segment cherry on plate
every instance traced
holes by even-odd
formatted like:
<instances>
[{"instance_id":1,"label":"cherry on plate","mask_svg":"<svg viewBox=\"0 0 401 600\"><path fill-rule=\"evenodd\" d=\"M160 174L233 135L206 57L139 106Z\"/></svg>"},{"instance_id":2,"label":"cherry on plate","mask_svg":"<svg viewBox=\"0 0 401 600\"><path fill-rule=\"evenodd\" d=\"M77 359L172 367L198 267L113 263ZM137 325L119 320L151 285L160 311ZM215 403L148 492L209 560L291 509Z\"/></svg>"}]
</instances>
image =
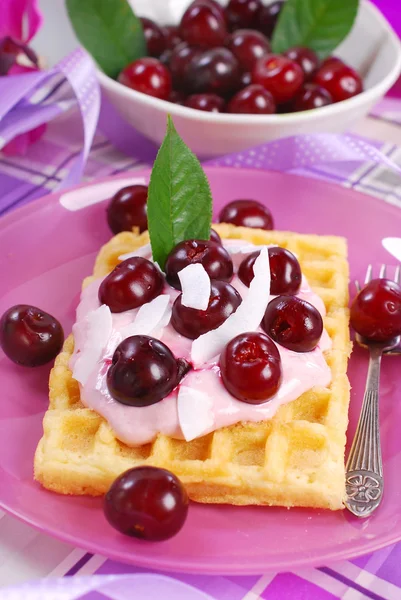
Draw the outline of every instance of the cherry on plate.
<instances>
[{"instance_id":1,"label":"cherry on plate","mask_svg":"<svg viewBox=\"0 0 401 600\"><path fill-rule=\"evenodd\" d=\"M314 350L320 340L323 330L323 320L318 310L310 303L295 296L284 296L275 297L268 305L262 322L262 326L264 330L274 341L288 349L297 352L306 352Z\"/></svg>"},{"instance_id":2,"label":"cherry on plate","mask_svg":"<svg viewBox=\"0 0 401 600\"><path fill-rule=\"evenodd\" d=\"M271 38L274 29L278 19L279 15L284 4L284 0L279 0L266 5L262 6L259 11L257 21L256 28L264 34L267 38Z\"/></svg>"},{"instance_id":3,"label":"cherry on plate","mask_svg":"<svg viewBox=\"0 0 401 600\"><path fill-rule=\"evenodd\" d=\"M262 5L261 0L230 0L225 10L226 15L229 26L232 31L241 28L255 28L258 20L258 15Z\"/></svg>"},{"instance_id":4,"label":"cherry on plate","mask_svg":"<svg viewBox=\"0 0 401 600\"><path fill-rule=\"evenodd\" d=\"M224 45L227 37L227 31L224 19L220 13L210 4L198 1L188 7L183 16L179 28L180 37L184 40L191 46L196 46L204 48L215 48L213 47Z\"/></svg>"},{"instance_id":5,"label":"cherry on plate","mask_svg":"<svg viewBox=\"0 0 401 600\"><path fill-rule=\"evenodd\" d=\"M297 63L284 56L271 54L259 59L256 63L252 71L252 77L253 83L259 84L272 93L274 99L277 104L284 103L292 99L300 89L304 81L304 77L302 69Z\"/></svg>"},{"instance_id":6,"label":"cherry on plate","mask_svg":"<svg viewBox=\"0 0 401 600\"><path fill-rule=\"evenodd\" d=\"M225 107L225 103L224 99L219 96L215 94L208 94L195 94L188 97L185 102L185 106L198 110L209 112L213 112L218 113L223 112Z\"/></svg>"},{"instance_id":7,"label":"cherry on plate","mask_svg":"<svg viewBox=\"0 0 401 600\"><path fill-rule=\"evenodd\" d=\"M167 48L167 41L165 33L162 27L161 27L152 20L148 18L142 17L140 20L142 24L143 31L145 38L147 50L149 56L158 58Z\"/></svg>"},{"instance_id":8,"label":"cherry on plate","mask_svg":"<svg viewBox=\"0 0 401 600\"><path fill-rule=\"evenodd\" d=\"M391 280L385 279L374 279L363 288L355 298L351 306L351 324L357 333L371 341L382 342L388 341L401 334L401 288L398 284Z\"/></svg>"},{"instance_id":9,"label":"cherry on plate","mask_svg":"<svg viewBox=\"0 0 401 600\"><path fill-rule=\"evenodd\" d=\"M314 82L326 89L332 97L334 102L345 100L357 95L363 91L363 83L359 74L352 68L339 61L330 61L322 66L315 75Z\"/></svg>"},{"instance_id":10,"label":"cherry on plate","mask_svg":"<svg viewBox=\"0 0 401 600\"><path fill-rule=\"evenodd\" d=\"M227 46L236 57L238 60L242 69L246 71L251 71L258 59L270 52L270 44L267 38L261 33L257 31L248 29L239 29L232 33L227 43Z\"/></svg>"},{"instance_id":11,"label":"cherry on plate","mask_svg":"<svg viewBox=\"0 0 401 600\"><path fill-rule=\"evenodd\" d=\"M107 386L112 397L120 403L135 407L143 407L155 404L170 394L179 383L178 366L176 359L168 347L159 340L145 335L136 335L127 338L121 342L115 351L107 375Z\"/></svg>"},{"instance_id":12,"label":"cherry on plate","mask_svg":"<svg viewBox=\"0 0 401 600\"><path fill-rule=\"evenodd\" d=\"M295 294L299 289L301 285L302 279L301 267L295 255L285 248L279 247L269 247L268 251L271 276L271 285L270 290L272 295L289 294ZM241 281L248 287L254 276L253 268L254 264L261 251L255 251L247 256L241 263L238 271L238 275Z\"/></svg>"},{"instance_id":13,"label":"cherry on plate","mask_svg":"<svg viewBox=\"0 0 401 600\"><path fill-rule=\"evenodd\" d=\"M185 75L185 85L188 92L192 94L203 93L214 93L224 97L228 96L240 88L240 84L241 70L238 61L231 51L226 48L220 47L210 49L195 55L188 65Z\"/></svg>"},{"instance_id":14,"label":"cherry on plate","mask_svg":"<svg viewBox=\"0 0 401 600\"><path fill-rule=\"evenodd\" d=\"M54 359L61 350L64 339L64 335L62 327L58 320L46 312L34 306L20 304L12 307L3 314L0 321L0 345L7 357L17 364L28 367L34 367L43 365Z\"/></svg>"},{"instance_id":15,"label":"cherry on plate","mask_svg":"<svg viewBox=\"0 0 401 600\"><path fill-rule=\"evenodd\" d=\"M313 77L317 71L320 63L319 59L317 55L312 49L304 47L293 47L284 52L284 55L290 59L298 64L302 68L304 75L305 81L309 81L313 79Z\"/></svg>"},{"instance_id":16,"label":"cherry on plate","mask_svg":"<svg viewBox=\"0 0 401 600\"><path fill-rule=\"evenodd\" d=\"M211 293L209 303L206 310L199 310L187 307L182 304L182 295L178 296L173 305L171 322L175 330L183 336L191 339L195 339L201 335L209 331L217 328L232 314L236 311L242 300L240 295L235 288L228 283L223 281L212 280L211 285Z\"/></svg>"},{"instance_id":17,"label":"cherry on plate","mask_svg":"<svg viewBox=\"0 0 401 600\"><path fill-rule=\"evenodd\" d=\"M107 520L115 529L124 534L149 541L160 541L169 539L178 533L186 521L188 510L188 498L185 488L177 477L169 471L157 467L147 466L141 466L130 469L118 477L111 486L104 499L104 512Z\"/></svg>"},{"instance_id":18,"label":"cherry on plate","mask_svg":"<svg viewBox=\"0 0 401 600\"><path fill-rule=\"evenodd\" d=\"M154 264L145 258L139 257L133 257L125 260L115 267L113 271L104 279L100 285L98 294L100 303L108 305L112 313L118 313L137 308L149 302L162 293L164 282L164 278L162 274Z\"/></svg>"},{"instance_id":19,"label":"cherry on plate","mask_svg":"<svg viewBox=\"0 0 401 600\"><path fill-rule=\"evenodd\" d=\"M290 107L292 112L296 112L315 109L332 104L333 100L329 92L324 88L314 83L308 83L304 85L291 103Z\"/></svg>"},{"instance_id":20,"label":"cherry on plate","mask_svg":"<svg viewBox=\"0 0 401 600\"><path fill-rule=\"evenodd\" d=\"M227 390L237 399L252 404L261 404L265 402L278 391L282 377L281 359L277 348L273 341L265 334L256 332L251 332L239 335L229 342L220 356L220 366L222 380Z\"/></svg>"},{"instance_id":21,"label":"cherry on plate","mask_svg":"<svg viewBox=\"0 0 401 600\"><path fill-rule=\"evenodd\" d=\"M233 272L233 263L231 258L227 251L222 245L209 240L188 240L178 243L167 257L165 268L167 282L173 287L177 289L181 289L178 273L188 265L198 263L202 264L211 279L228 281L232 278Z\"/></svg>"},{"instance_id":22,"label":"cherry on plate","mask_svg":"<svg viewBox=\"0 0 401 600\"><path fill-rule=\"evenodd\" d=\"M274 114L276 107L272 94L266 90L263 86L256 84L252 84L236 93L228 104L227 112L239 114Z\"/></svg>"},{"instance_id":23,"label":"cherry on plate","mask_svg":"<svg viewBox=\"0 0 401 600\"><path fill-rule=\"evenodd\" d=\"M235 200L227 204L221 211L219 215L219 223L230 223L239 226L269 230L273 229L273 219L270 210L258 201L252 200L241 199L239 200Z\"/></svg>"},{"instance_id":24,"label":"cherry on plate","mask_svg":"<svg viewBox=\"0 0 401 600\"><path fill-rule=\"evenodd\" d=\"M142 232L147 229L147 203L148 187L143 185L131 185L123 188L116 193L111 199L107 208L107 221L112 232L116 234L122 231L131 231L133 227L138 227L140 232Z\"/></svg>"},{"instance_id":25,"label":"cherry on plate","mask_svg":"<svg viewBox=\"0 0 401 600\"><path fill-rule=\"evenodd\" d=\"M222 244L222 240L219 234L213 229L211 229L210 234L210 241L214 242L218 244Z\"/></svg>"},{"instance_id":26,"label":"cherry on plate","mask_svg":"<svg viewBox=\"0 0 401 600\"><path fill-rule=\"evenodd\" d=\"M124 85L130 88L143 93L160 99L167 100L171 90L171 76L169 71L165 65L155 58L150 57L146 57L137 60L131 63L124 68L118 77L118 81Z\"/></svg>"}]
</instances>

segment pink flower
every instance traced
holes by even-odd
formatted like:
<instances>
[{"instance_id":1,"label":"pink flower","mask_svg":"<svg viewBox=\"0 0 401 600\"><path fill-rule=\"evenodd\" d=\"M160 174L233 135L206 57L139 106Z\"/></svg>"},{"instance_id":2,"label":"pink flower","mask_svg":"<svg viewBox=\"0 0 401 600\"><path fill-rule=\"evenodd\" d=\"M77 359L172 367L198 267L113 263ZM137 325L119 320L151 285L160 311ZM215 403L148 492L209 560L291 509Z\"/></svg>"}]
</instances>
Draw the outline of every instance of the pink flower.
<instances>
[{"instance_id":1,"label":"pink flower","mask_svg":"<svg viewBox=\"0 0 401 600\"><path fill-rule=\"evenodd\" d=\"M1 0L0 21L0 76L11 75L17 75L38 70L38 60L34 51L28 47L27 43L31 40L41 26L42 18L38 8L37 0ZM33 130L19 135L5 146L1 151L6 154L21 155L26 153L28 146L38 140L44 133L46 126L42 125Z\"/></svg>"}]
</instances>

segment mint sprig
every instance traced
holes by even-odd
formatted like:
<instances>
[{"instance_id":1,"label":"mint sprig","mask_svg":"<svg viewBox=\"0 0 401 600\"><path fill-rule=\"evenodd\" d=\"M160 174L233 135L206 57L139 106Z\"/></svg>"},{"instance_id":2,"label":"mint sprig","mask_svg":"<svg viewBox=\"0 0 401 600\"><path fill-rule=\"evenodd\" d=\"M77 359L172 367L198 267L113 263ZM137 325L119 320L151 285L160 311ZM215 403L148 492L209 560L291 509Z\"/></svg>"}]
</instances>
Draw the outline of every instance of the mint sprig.
<instances>
[{"instance_id":1,"label":"mint sprig","mask_svg":"<svg viewBox=\"0 0 401 600\"><path fill-rule=\"evenodd\" d=\"M148 226L152 250L153 258L163 269L167 256L177 243L187 239L209 239L212 216L212 197L208 181L200 163L178 134L169 115L166 135L155 160L149 184L147 206Z\"/></svg>"},{"instance_id":2,"label":"mint sprig","mask_svg":"<svg viewBox=\"0 0 401 600\"><path fill-rule=\"evenodd\" d=\"M309 47L315 51L321 59L326 57L340 44L350 31L357 15L359 0L287 0L282 9L272 37L272 49L274 53L281 53L295 46Z\"/></svg>"},{"instance_id":3,"label":"mint sprig","mask_svg":"<svg viewBox=\"0 0 401 600\"><path fill-rule=\"evenodd\" d=\"M128 0L66 0L67 8L72 26L80 42L93 57L101 69L110 77L116 78L123 68L131 62L146 55L146 44L141 22L135 15Z\"/></svg>"}]
</instances>

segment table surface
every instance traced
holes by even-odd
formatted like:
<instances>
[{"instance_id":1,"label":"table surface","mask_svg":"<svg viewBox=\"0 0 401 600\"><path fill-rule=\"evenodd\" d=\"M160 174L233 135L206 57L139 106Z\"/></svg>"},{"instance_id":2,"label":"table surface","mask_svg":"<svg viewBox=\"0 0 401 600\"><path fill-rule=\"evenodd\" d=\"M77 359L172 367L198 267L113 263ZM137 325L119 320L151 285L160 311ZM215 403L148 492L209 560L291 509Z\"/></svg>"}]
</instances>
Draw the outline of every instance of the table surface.
<instances>
[{"instance_id":1,"label":"table surface","mask_svg":"<svg viewBox=\"0 0 401 600\"><path fill-rule=\"evenodd\" d=\"M256 577L232 577L176 575L179 579L200 588L218 600L257 600L261 598L276 600L316 598L323 600L341 598L345 600L380 599L401 599L401 568L397 567L401 557L401 543L383 549L371 555L351 561L346 561L318 569L308 569L286 574L266 573ZM145 570L114 563L100 556L90 554L40 533L23 523L0 511L0 587L6 586L44 577L61 577L67 575L81 575L137 572ZM46 165L47 170L36 160L35 149L31 148L26 157L19 160L2 159L0 154L0 175L5 175L13 182L8 191L2 190L2 196L10 195L9 206L20 203L18 198L28 196L31 200L54 188L63 176L67 163L58 156L51 157ZM391 118L383 119L383 111L374 111L374 115L361 121L352 132L362 136L383 142L383 150L396 162L401 165L401 123L391 122ZM96 137L84 178L102 177L138 166L140 161L127 156L116 150L100 133ZM401 206L401 179L392 173L390 178L384 172L365 172L360 165L349 178L351 187L371 193ZM60 141L62 136L55 126L49 138L51 142ZM49 175L52 166L56 167L57 178ZM75 147L72 143L69 148L72 152ZM76 148L81 143L75 140Z\"/></svg>"}]
</instances>

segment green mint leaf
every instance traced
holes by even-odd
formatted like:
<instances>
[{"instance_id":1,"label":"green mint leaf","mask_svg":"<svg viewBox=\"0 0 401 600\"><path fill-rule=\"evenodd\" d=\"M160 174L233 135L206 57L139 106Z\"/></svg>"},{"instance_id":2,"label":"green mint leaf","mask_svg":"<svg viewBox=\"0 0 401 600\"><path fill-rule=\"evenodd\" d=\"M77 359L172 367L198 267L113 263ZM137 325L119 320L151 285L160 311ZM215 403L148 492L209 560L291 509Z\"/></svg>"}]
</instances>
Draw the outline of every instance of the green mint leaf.
<instances>
[{"instance_id":1,"label":"green mint leaf","mask_svg":"<svg viewBox=\"0 0 401 600\"><path fill-rule=\"evenodd\" d=\"M101 69L110 77L116 78L123 68L131 62L146 55L146 44L141 23L133 12L128 0L67 0L67 9L71 23L80 42L93 57Z\"/></svg>"},{"instance_id":2,"label":"green mint leaf","mask_svg":"<svg viewBox=\"0 0 401 600\"><path fill-rule=\"evenodd\" d=\"M177 132L169 115L166 135L155 160L149 184L147 205L148 225L153 257L160 267L164 268L166 258L175 245L184 240L196 238L201 239L209 239L212 215L212 196L207 178L197 158L186 145Z\"/></svg>"},{"instance_id":3,"label":"green mint leaf","mask_svg":"<svg viewBox=\"0 0 401 600\"><path fill-rule=\"evenodd\" d=\"M355 20L358 8L359 0L287 0L281 12L272 37L272 49L274 53L281 53L294 46L304 46L313 49L321 59L326 57L340 44L350 31Z\"/></svg>"}]
</instances>

